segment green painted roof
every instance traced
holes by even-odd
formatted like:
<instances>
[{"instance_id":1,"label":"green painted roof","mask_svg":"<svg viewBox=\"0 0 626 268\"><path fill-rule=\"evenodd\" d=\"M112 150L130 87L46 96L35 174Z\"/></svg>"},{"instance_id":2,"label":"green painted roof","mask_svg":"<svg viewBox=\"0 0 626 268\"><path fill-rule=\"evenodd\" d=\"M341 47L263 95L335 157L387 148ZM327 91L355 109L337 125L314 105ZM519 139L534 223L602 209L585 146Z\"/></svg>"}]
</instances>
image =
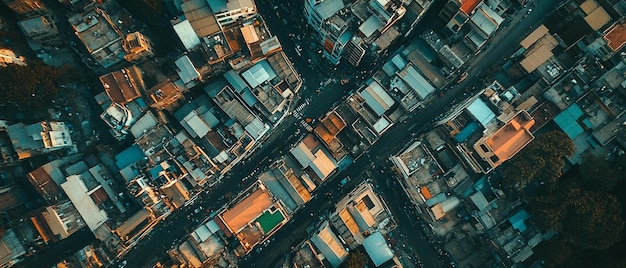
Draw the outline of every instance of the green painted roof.
<instances>
[{"instance_id":1,"label":"green painted roof","mask_svg":"<svg viewBox=\"0 0 626 268\"><path fill-rule=\"evenodd\" d=\"M257 221L261 226L263 230L264 234L267 234L276 227L279 223L283 221L284 219L283 215L278 210L273 213L269 211L264 212L257 220Z\"/></svg>"}]
</instances>

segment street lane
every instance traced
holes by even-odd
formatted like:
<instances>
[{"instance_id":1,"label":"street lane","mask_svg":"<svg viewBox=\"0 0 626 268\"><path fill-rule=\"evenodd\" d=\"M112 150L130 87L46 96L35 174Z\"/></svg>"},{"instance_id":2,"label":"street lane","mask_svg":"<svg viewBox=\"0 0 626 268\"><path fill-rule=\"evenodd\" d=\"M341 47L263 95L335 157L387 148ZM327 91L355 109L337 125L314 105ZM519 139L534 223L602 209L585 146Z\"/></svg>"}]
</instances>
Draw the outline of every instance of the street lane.
<instances>
[{"instance_id":1,"label":"street lane","mask_svg":"<svg viewBox=\"0 0 626 268\"><path fill-rule=\"evenodd\" d=\"M278 148L284 152L299 138L293 134L300 127L291 116L283 124L285 131L274 131L264 146L252 155L247 165L238 165L228 177L211 189L209 194L204 194L192 205L185 209L176 211L154 229L151 236L146 238L124 257L128 262L128 267L143 267L151 264L170 247L174 241L180 241L196 223L186 218L199 206L216 209L223 204L218 199L228 193L236 193L243 188L240 184L242 178L251 174L259 161L266 157L272 158L277 156L271 152ZM480 81L476 74L488 67L498 63L506 56L510 55L524 37L531 24L535 26L556 4L557 0L542 0L527 19L519 23L515 20L505 29L500 30L494 40L494 44L484 51L469 65L468 78L458 85L453 87L442 97L436 99L426 107L417 111L404 123L398 123L385 133L378 142L370 148L369 154L375 157L376 162L385 160L389 155L398 151L404 144L396 142L401 140L408 141L411 137L408 127L417 126L415 132L420 133L429 127L433 119L445 110L451 107L450 103L464 91ZM274 235L275 239L261 254L252 253L249 259L241 264L243 268L254 264L258 267L270 267L288 253L291 247L307 237L305 228L318 217L310 217L310 213L318 215L324 212L334 204L332 200L321 195L315 197L293 217L291 221ZM290 42L281 38L281 32L275 30L271 32L277 32L286 52L292 59L297 69L306 80L308 91L304 91L302 95L313 97L312 103L302 113L315 117L324 114L338 99L339 101L351 87L332 84L318 96L311 91L318 86L321 80L319 75L311 75L315 70L310 68L307 61L296 56L295 50L288 50ZM316 191L321 193L333 190L342 178L348 175L355 178L342 189L345 193L359 182L358 174L370 165L369 159L362 157L357 159L348 169L331 178ZM429 256L420 256L424 260L433 259ZM398 207L394 207L394 211L402 211ZM384 198L393 198L393 194ZM272 30L272 23L268 22ZM338 198L342 195L334 195Z\"/></svg>"}]
</instances>

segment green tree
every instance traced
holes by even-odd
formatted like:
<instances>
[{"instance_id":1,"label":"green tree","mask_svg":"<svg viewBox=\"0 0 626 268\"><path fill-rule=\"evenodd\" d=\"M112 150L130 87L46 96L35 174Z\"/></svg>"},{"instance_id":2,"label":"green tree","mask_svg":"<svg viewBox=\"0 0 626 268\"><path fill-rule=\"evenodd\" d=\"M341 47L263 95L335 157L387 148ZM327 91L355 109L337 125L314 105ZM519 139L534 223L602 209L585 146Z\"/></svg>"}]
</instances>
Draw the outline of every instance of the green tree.
<instances>
[{"instance_id":1,"label":"green tree","mask_svg":"<svg viewBox=\"0 0 626 268\"><path fill-rule=\"evenodd\" d=\"M562 229L561 225L561 221L564 211L562 199L558 196L552 195L540 195L531 199L531 206L533 217L533 221L540 229L547 230L559 231Z\"/></svg>"},{"instance_id":2,"label":"green tree","mask_svg":"<svg viewBox=\"0 0 626 268\"><path fill-rule=\"evenodd\" d=\"M343 268L361 268L365 267L368 261L366 256L360 251L358 250L353 250L355 251L351 251L348 257L348 258L342 265Z\"/></svg>"},{"instance_id":3,"label":"green tree","mask_svg":"<svg viewBox=\"0 0 626 268\"><path fill-rule=\"evenodd\" d=\"M565 163L564 157L573 155L574 150L574 146L570 138L561 131L552 131L539 136L515 156L504 164L500 172L503 186L516 189L523 189L529 184L535 182L542 183L555 183L562 174L561 170Z\"/></svg>"},{"instance_id":4,"label":"green tree","mask_svg":"<svg viewBox=\"0 0 626 268\"><path fill-rule=\"evenodd\" d=\"M624 220L621 215L622 211L621 205L616 197L607 193L587 190L575 187L564 187L548 196L537 196L532 200L530 208L532 212L534 221L540 229L558 231L561 235L562 239L578 247L599 250L608 248L620 240L622 231L624 227Z\"/></svg>"},{"instance_id":5,"label":"green tree","mask_svg":"<svg viewBox=\"0 0 626 268\"><path fill-rule=\"evenodd\" d=\"M586 188L607 192L611 191L615 185L621 178L619 171L618 161L613 162L603 158L590 154L586 154L583 159L582 163L579 167L580 178L582 179L580 181Z\"/></svg>"},{"instance_id":6,"label":"green tree","mask_svg":"<svg viewBox=\"0 0 626 268\"><path fill-rule=\"evenodd\" d=\"M70 67L62 67L58 68L47 65L39 61L28 62L28 66L23 66L11 64L4 68L0 68L0 99L0 104L13 106L20 111L29 111L45 109L51 105L53 100L57 98L61 92L61 88L58 85L68 80L70 71Z\"/></svg>"},{"instance_id":7,"label":"green tree","mask_svg":"<svg viewBox=\"0 0 626 268\"><path fill-rule=\"evenodd\" d=\"M540 243L534 251L537 255L536 257L540 259L545 261L546 267L557 267L562 265L572 258L573 251L572 250L572 245L566 241L558 239L553 239L551 240L546 240Z\"/></svg>"},{"instance_id":8,"label":"green tree","mask_svg":"<svg viewBox=\"0 0 626 268\"><path fill-rule=\"evenodd\" d=\"M117 2L121 5L138 18L144 22L153 25L160 25L167 21L166 10L165 5L163 0L126 0Z\"/></svg>"},{"instance_id":9,"label":"green tree","mask_svg":"<svg viewBox=\"0 0 626 268\"><path fill-rule=\"evenodd\" d=\"M615 196L605 193L574 188L565 193L565 205L563 215L561 220L562 224L562 236L574 244L582 248L589 248L599 250L608 248L621 239L621 233L624 227L624 220L621 215L622 211L621 205Z\"/></svg>"}]
</instances>

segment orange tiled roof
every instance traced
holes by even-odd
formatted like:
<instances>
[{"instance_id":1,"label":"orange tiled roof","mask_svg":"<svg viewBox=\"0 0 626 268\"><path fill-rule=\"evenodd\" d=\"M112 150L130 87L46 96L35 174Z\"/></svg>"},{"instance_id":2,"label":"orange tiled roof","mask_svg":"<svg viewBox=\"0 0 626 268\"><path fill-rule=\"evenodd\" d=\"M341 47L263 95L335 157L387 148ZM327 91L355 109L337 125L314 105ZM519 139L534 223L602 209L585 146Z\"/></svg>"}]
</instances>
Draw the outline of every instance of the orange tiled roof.
<instances>
[{"instance_id":1,"label":"orange tiled roof","mask_svg":"<svg viewBox=\"0 0 626 268\"><path fill-rule=\"evenodd\" d=\"M607 30L604 36L608 46L615 51L619 50L626 42L626 25L622 24L616 24Z\"/></svg>"},{"instance_id":2,"label":"orange tiled roof","mask_svg":"<svg viewBox=\"0 0 626 268\"><path fill-rule=\"evenodd\" d=\"M460 6L461 11L465 13L466 14L470 14L482 0L461 0L461 8Z\"/></svg>"}]
</instances>

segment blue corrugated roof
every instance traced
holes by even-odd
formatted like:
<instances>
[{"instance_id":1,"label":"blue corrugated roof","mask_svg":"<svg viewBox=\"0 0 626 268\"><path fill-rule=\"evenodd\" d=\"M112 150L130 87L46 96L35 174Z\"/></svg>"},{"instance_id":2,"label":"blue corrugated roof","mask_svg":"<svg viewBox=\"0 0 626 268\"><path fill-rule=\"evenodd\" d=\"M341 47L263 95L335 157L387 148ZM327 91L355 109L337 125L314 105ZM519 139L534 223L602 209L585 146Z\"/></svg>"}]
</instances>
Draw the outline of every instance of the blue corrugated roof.
<instances>
[{"instance_id":1,"label":"blue corrugated roof","mask_svg":"<svg viewBox=\"0 0 626 268\"><path fill-rule=\"evenodd\" d=\"M160 165L156 165L149 171L152 177L153 178L157 178L159 177L159 173L164 170L162 166Z\"/></svg>"},{"instance_id":2,"label":"blue corrugated roof","mask_svg":"<svg viewBox=\"0 0 626 268\"><path fill-rule=\"evenodd\" d=\"M572 104L571 106L556 116L553 120L559 127L563 131L572 139L576 138L579 135L584 132L584 130L577 121L583 114L583 112L577 104Z\"/></svg>"},{"instance_id":3,"label":"blue corrugated roof","mask_svg":"<svg viewBox=\"0 0 626 268\"><path fill-rule=\"evenodd\" d=\"M433 61L437 58L437 52L430 47L424 40L420 38L416 38L414 42L415 45L417 49L420 53L428 62L432 62Z\"/></svg>"},{"instance_id":4,"label":"blue corrugated roof","mask_svg":"<svg viewBox=\"0 0 626 268\"><path fill-rule=\"evenodd\" d=\"M147 106L147 105L143 98L138 98L136 101L138 105L142 108L148 107Z\"/></svg>"},{"instance_id":5,"label":"blue corrugated roof","mask_svg":"<svg viewBox=\"0 0 626 268\"><path fill-rule=\"evenodd\" d=\"M257 103L257 99L255 95L247 88L241 93L241 96L246 104L251 107L255 105Z\"/></svg>"},{"instance_id":6,"label":"blue corrugated roof","mask_svg":"<svg viewBox=\"0 0 626 268\"><path fill-rule=\"evenodd\" d=\"M473 134L479 129L479 124L473 121L472 121L457 134L455 136L455 140L459 143L463 142Z\"/></svg>"},{"instance_id":7,"label":"blue corrugated roof","mask_svg":"<svg viewBox=\"0 0 626 268\"><path fill-rule=\"evenodd\" d=\"M243 90L248 88L247 84L245 82L234 70L230 70L223 75L229 83L237 93L241 93Z\"/></svg>"},{"instance_id":8,"label":"blue corrugated roof","mask_svg":"<svg viewBox=\"0 0 626 268\"><path fill-rule=\"evenodd\" d=\"M589 129L593 127L593 125L589 119L590 118L586 118L582 120L582 122L585 126L585 127Z\"/></svg>"},{"instance_id":9,"label":"blue corrugated roof","mask_svg":"<svg viewBox=\"0 0 626 268\"><path fill-rule=\"evenodd\" d=\"M446 194L444 193L440 193L430 199L426 200L426 204L429 206L433 206L446 200L447 198Z\"/></svg>"},{"instance_id":10,"label":"blue corrugated roof","mask_svg":"<svg viewBox=\"0 0 626 268\"><path fill-rule=\"evenodd\" d=\"M525 220L529 218L529 214L524 210L521 210L512 216L508 219L512 226L519 231L522 232L527 228L525 224Z\"/></svg>"},{"instance_id":11,"label":"blue corrugated roof","mask_svg":"<svg viewBox=\"0 0 626 268\"><path fill-rule=\"evenodd\" d=\"M115 156L117 168L122 169L144 158L145 156L143 152L139 146L138 145L134 145Z\"/></svg>"},{"instance_id":12,"label":"blue corrugated roof","mask_svg":"<svg viewBox=\"0 0 626 268\"><path fill-rule=\"evenodd\" d=\"M466 109L476 120L480 122L481 125L486 126L492 119L496 118L496 116L486 103L485 103L482 99L478 98L472 102Z\"/></svg>"}]
</instances>

